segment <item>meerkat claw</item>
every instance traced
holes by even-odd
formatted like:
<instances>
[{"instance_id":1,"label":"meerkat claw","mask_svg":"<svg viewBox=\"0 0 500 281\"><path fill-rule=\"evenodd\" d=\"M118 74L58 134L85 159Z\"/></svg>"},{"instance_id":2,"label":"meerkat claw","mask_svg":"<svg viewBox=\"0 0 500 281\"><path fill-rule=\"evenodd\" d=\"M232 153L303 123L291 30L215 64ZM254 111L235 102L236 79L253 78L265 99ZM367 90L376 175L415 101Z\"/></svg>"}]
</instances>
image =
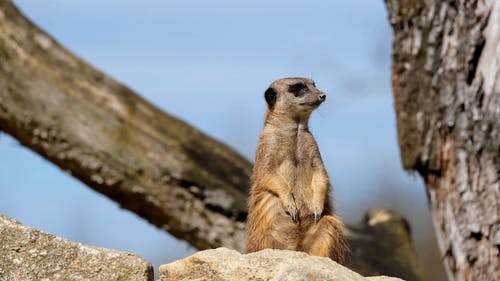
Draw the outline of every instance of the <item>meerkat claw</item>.
<instances>
[{"instance_id":1,"label":"meerkat claw","mask_svg":"<svg viewBox=\"0 0 500 281\"><path fill-rule=\"evenodd\" d=\"M287 212L291 217L294 222L298 222L299 218L298 213L296 209L289 209Z\"/></svg>"},{"instance_id":2,"label":"meerkat claw","mask_svg":"<svg viewBox=\"0 0 500 281\"><path fill-rule=\"evenodd\" d=\"M314 212L313 217L314 217L314 221L317 222L321 219L321 213L317 212Z\"/></svg>"}]
</instances>

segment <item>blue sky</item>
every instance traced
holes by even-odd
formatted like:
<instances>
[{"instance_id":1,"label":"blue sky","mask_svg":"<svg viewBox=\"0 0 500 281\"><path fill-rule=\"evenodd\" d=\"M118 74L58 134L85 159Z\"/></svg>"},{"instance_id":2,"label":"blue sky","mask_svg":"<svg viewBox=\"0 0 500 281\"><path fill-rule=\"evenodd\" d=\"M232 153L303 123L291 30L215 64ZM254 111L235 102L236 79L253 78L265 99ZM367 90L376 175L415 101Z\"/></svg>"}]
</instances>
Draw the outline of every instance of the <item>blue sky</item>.
<instances>
[{"instance_id":1,"label":"blue sky","mask_svg":"<svg viewBox=\"0 0 500 281\"><path fill-rule=\"evenodd\" d=\"M161 108L233 147L248 158L252 159L262 125L265 106L262 93L273 80L289 76L302 76L314 79L318 87L327 93L328 99L312 117L310 127L316 138L333 183L340 215L348 222L358 221L369 207L387 207L397 210L410 220L417 246L426 244L433 234L423 186L420 178L402 171L400 163L390 82L391 31L382 1L129 1L110 1L20 0L15 2L29 18L77 55L131 88ZM195 250L120 208L114 203L87 188L46 161L22 147L5 134L0 134L0 212L45 231L84 243L129 251L140 255L158 265L187 255ZM429 260L430 252L419 253L422 260Z\"/></svg>"}]
</instances>

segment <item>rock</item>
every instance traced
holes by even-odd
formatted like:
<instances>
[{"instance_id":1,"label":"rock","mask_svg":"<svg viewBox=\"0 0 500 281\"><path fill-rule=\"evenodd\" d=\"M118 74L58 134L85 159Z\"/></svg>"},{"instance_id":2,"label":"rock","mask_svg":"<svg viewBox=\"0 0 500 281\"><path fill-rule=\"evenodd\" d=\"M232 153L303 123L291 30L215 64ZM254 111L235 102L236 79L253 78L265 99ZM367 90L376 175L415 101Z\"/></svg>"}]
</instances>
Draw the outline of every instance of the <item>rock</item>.
<instances>
[{"instance_id":1,"label":"rock","mask_svg":"<svg viewBox=\"0 0 500 281\"><path fill-rule=\"evenodd\" d=\"M23 225L16 221L0 214L0 281L15 280L104 280L108 281L115 280L153 280L153 270L150 263L132 254L108 249L93 247L69 241Z\"/></svg>"},{"instance_id":2,"label":"rock","mask_svg":"<svg viewBox=\"0 0 500 281\"><path fill-rule=\"evenodd\" d=\"M160 281L181 280L216 280L223 281L252 280L256 281L261 280L299 280L304 281L311 280L326 280L333 281L337 280L348 281L396 281L401 279L382 276L366 278L327 258L312 256L305 253L285 250L273 250L269 249L249 254L241 254L237 251L224 248L220 248L212 250L201 251L187 258L160 266Z\"/></svg>"}]
</instances>

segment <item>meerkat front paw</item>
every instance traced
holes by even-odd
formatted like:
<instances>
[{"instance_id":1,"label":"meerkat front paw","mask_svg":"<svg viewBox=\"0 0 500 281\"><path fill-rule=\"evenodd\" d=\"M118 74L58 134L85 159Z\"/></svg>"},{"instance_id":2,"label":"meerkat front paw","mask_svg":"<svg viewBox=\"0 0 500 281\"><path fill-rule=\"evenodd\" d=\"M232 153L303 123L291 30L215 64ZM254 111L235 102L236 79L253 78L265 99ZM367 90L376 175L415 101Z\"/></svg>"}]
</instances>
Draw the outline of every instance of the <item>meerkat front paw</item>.
<instances>
[{"instance_id":1,"label":"meerkat front paw","mask_svg":"<svg viewBox=\"0 0 500 281\"><path fill-rule=\"evenodd\" d=\"M297 208L293 207L295 208L288 209L287 213L291 216L293 222L297 223L299 219L298 211Z\"/></svg>"},{"instance_id":2,"label":"meerkat front paw","mask_svg":"<svg viewBox=\"0 0 500 281\"><path fill-rule=\"evenodd\" d=\"M289 216L290 214L290 216L294 222L298 222L299 218L298 208L297 207L294 201L293 200L284 204L283 205L284 209Z\"/></svg>"},{"instance_id":3,"label":"meerkat front paw","mask_svg":"<svg viewBox=\"0 0 500 281\"><path fill-rule=\"evenodd\" d=\"M315 222L318 222L321 218L324 210L325 198L324 196L317 196L320 194L314 194L313 197L311 209L313 217Z\"/></svg>"},{"instance_id":4,"label":"meerkat front paw","mask_svg":"<svg viewBox=\"0 0 500 281\"><path fill-rule=\"evenodd\" d=\"M321 210L319 209L315 209L313 212L314 221L317 222L320 220L323 212L322 208Z\"/></svg>"},{"instance_id":5,"label":"meerkat front paw","mask_svg":"<svg viewBox=\"0 0 500 281\"><path fill-rule=\"evenodd\" d=\"M323 205L321 204L314 204L312 210L314 221L317 222L321 219L323 212Z\"/></svg>"}]
</instances>

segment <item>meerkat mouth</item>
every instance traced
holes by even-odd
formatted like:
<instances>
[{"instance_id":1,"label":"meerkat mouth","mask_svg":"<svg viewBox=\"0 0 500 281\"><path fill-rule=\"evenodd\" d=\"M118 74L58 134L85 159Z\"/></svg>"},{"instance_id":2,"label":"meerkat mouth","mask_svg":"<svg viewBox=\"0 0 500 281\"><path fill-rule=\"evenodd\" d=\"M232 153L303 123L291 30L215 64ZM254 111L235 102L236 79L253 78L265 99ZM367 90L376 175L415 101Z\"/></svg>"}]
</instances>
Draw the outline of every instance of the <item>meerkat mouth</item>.
<instances>
[{"instance_id":1,"label":"meerkat mouth","mask_svg":"<svg viewBox=\"0 0 500 281\"><path fill-rule=\"evenodd\" d=\"M316 106L320 105L323 101L317 100L319 101L309 102L300 103L300 105L305 106L305 105L310 106Z\"/></svg>"}]
</instances>

